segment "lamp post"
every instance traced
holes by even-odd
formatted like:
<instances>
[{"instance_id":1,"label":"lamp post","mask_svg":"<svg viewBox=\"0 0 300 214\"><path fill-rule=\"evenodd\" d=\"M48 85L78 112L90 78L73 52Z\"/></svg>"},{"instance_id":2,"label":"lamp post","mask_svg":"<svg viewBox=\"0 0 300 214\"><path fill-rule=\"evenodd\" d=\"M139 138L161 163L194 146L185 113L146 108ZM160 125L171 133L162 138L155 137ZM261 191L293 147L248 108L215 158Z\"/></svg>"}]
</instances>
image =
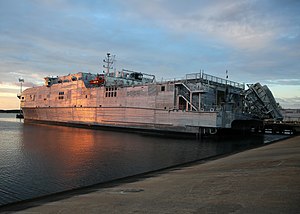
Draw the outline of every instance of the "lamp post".
<instances>
[{"instance_id":1,"label":"lamp post","mask_svg":"<svg viewBox=\"0 0 300 214\"><path fill-rule=\"evenodd\" d=\"M19 80L20 84L20 99L22 99L22 83L24 83L24 79L22 78L17 79ZM16 115L16 117L22 119L20 118L24 118L24 117L22 113L21 106L21 100L20 102L20 107L19 112L20 110L19 114Z\"/></svg>"}]
</instances>

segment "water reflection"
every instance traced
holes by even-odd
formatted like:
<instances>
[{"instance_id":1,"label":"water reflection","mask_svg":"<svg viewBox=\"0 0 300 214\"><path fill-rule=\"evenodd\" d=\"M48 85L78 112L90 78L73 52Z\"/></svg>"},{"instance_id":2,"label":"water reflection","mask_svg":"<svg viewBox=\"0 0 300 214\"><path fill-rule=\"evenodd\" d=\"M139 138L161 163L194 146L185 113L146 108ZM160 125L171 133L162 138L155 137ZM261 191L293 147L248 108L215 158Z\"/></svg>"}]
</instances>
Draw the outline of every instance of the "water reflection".
<instances>
[{"instance_id":1,"label":"water reflection","mask_svg":"<svg viewBox=\"0 0 300 214\"><path fill-rule=\"evenodd\" d=\"M85 165L87 160L92 159L94 154L95 148L95 134L89 130L55 126L42 125L24 124L23 133L23 144L24 153L29 153L31 158L37 158L39 163L41 158L43 165L51 167L56 171L62 173L67 174L63 171L69 171L70 169L81 168ZM59 169L65 169L60 172ZM99 144L102 142L98 142Z\"/></svg>"},{"instance_id":2,"label":"water reflection","mask_svg":"<svg viewBox=\"0 0 300 214\"><path fill-rule=\"evenodd\" d=\"M0 205L43 195L98 183L136 174L154 170L207 157L215 155L229 152L249 146L263 143L263 138L231 139L204 139L200 142L192 139L178 139L164 138L134 134L56 126L44 125L24 124L10 118L14 121L0 120Z\"/></svg>"}]
</instances>

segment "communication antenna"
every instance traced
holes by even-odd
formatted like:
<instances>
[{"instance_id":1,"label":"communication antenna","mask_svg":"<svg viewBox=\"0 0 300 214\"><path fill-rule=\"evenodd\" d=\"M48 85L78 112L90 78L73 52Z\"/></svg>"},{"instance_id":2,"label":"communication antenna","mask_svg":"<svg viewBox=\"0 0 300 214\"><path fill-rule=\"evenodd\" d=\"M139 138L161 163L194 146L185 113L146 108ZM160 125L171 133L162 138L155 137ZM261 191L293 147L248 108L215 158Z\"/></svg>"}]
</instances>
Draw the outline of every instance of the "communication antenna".
<instances>
[{"instance_id":1,"label":"communication antenna","mask_svg":"<svg viewBox=\"0 0 300 214\"><path fill-rule=\"evenodd\" d=\"M107 53L107 55L103 61L103 62L107 64L103 65L104 68L106 68L106 74L108 74L111 68L112 70L113 66L112 66L115 60L115 55L110 56L112 55L109 53Z\"/></svg>"}]
</instances>

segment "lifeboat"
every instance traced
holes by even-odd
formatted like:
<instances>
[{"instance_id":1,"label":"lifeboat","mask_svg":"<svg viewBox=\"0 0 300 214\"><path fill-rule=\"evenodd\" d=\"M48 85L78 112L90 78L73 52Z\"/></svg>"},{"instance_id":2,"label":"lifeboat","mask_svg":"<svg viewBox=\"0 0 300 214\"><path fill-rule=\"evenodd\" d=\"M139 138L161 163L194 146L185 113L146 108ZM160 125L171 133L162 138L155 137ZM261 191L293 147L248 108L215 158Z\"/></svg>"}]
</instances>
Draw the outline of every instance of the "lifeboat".
<instances>
[{"instance_id":1,"label":"lifeboat","mask_svg":"<svg viewBox=\"0 0 300 214\"><path fill-rule=\"evenodd\" d=\"M100 75L98 74L95 79L89 81L89 84L94 85L95 85L99 86L104 84L105 82L105 80L104 75Z\"/></svg>"}]
</instances>

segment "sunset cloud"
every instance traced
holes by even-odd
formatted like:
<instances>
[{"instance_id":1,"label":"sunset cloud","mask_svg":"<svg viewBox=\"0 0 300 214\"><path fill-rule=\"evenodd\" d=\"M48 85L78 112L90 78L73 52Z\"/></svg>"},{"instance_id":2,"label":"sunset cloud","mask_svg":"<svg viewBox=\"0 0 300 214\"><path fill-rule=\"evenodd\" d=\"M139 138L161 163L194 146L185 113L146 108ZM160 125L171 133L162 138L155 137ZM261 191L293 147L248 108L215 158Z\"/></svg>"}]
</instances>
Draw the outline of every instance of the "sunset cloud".
<instances>
[{"instance_id":1,"label":"sunset cloud","mask_svg":"<svg viewBox=\"0 0 300 214\"><path fill-rule=\"evenodd\" d=\"M274 90L274 97L284 99L277 88L293 85L292 93L296 104L300 86L299 82L300 58L300 1L259 0L216 0L212 1L192 0L183 1L177 0L157 0L149 1L129 0L125 1L117 0L108 1L80 0L28 0L24 1L12 0L0 1L0 66L1 82L17 84L19 77L23 77L27 86L42 84L44 77L49 75L53 76L82 71L96 73L102 71L102 60L107 51L117 55L116 65L118 69L126 68L154 74L159 78L184 77L186 73L194 73L202 70L213 75L224 77L227 69L231 79L240 82L269 84ZM293 98L289 97L289 101L283 104L288 106Z\"/></svg>"}]
</instances>

